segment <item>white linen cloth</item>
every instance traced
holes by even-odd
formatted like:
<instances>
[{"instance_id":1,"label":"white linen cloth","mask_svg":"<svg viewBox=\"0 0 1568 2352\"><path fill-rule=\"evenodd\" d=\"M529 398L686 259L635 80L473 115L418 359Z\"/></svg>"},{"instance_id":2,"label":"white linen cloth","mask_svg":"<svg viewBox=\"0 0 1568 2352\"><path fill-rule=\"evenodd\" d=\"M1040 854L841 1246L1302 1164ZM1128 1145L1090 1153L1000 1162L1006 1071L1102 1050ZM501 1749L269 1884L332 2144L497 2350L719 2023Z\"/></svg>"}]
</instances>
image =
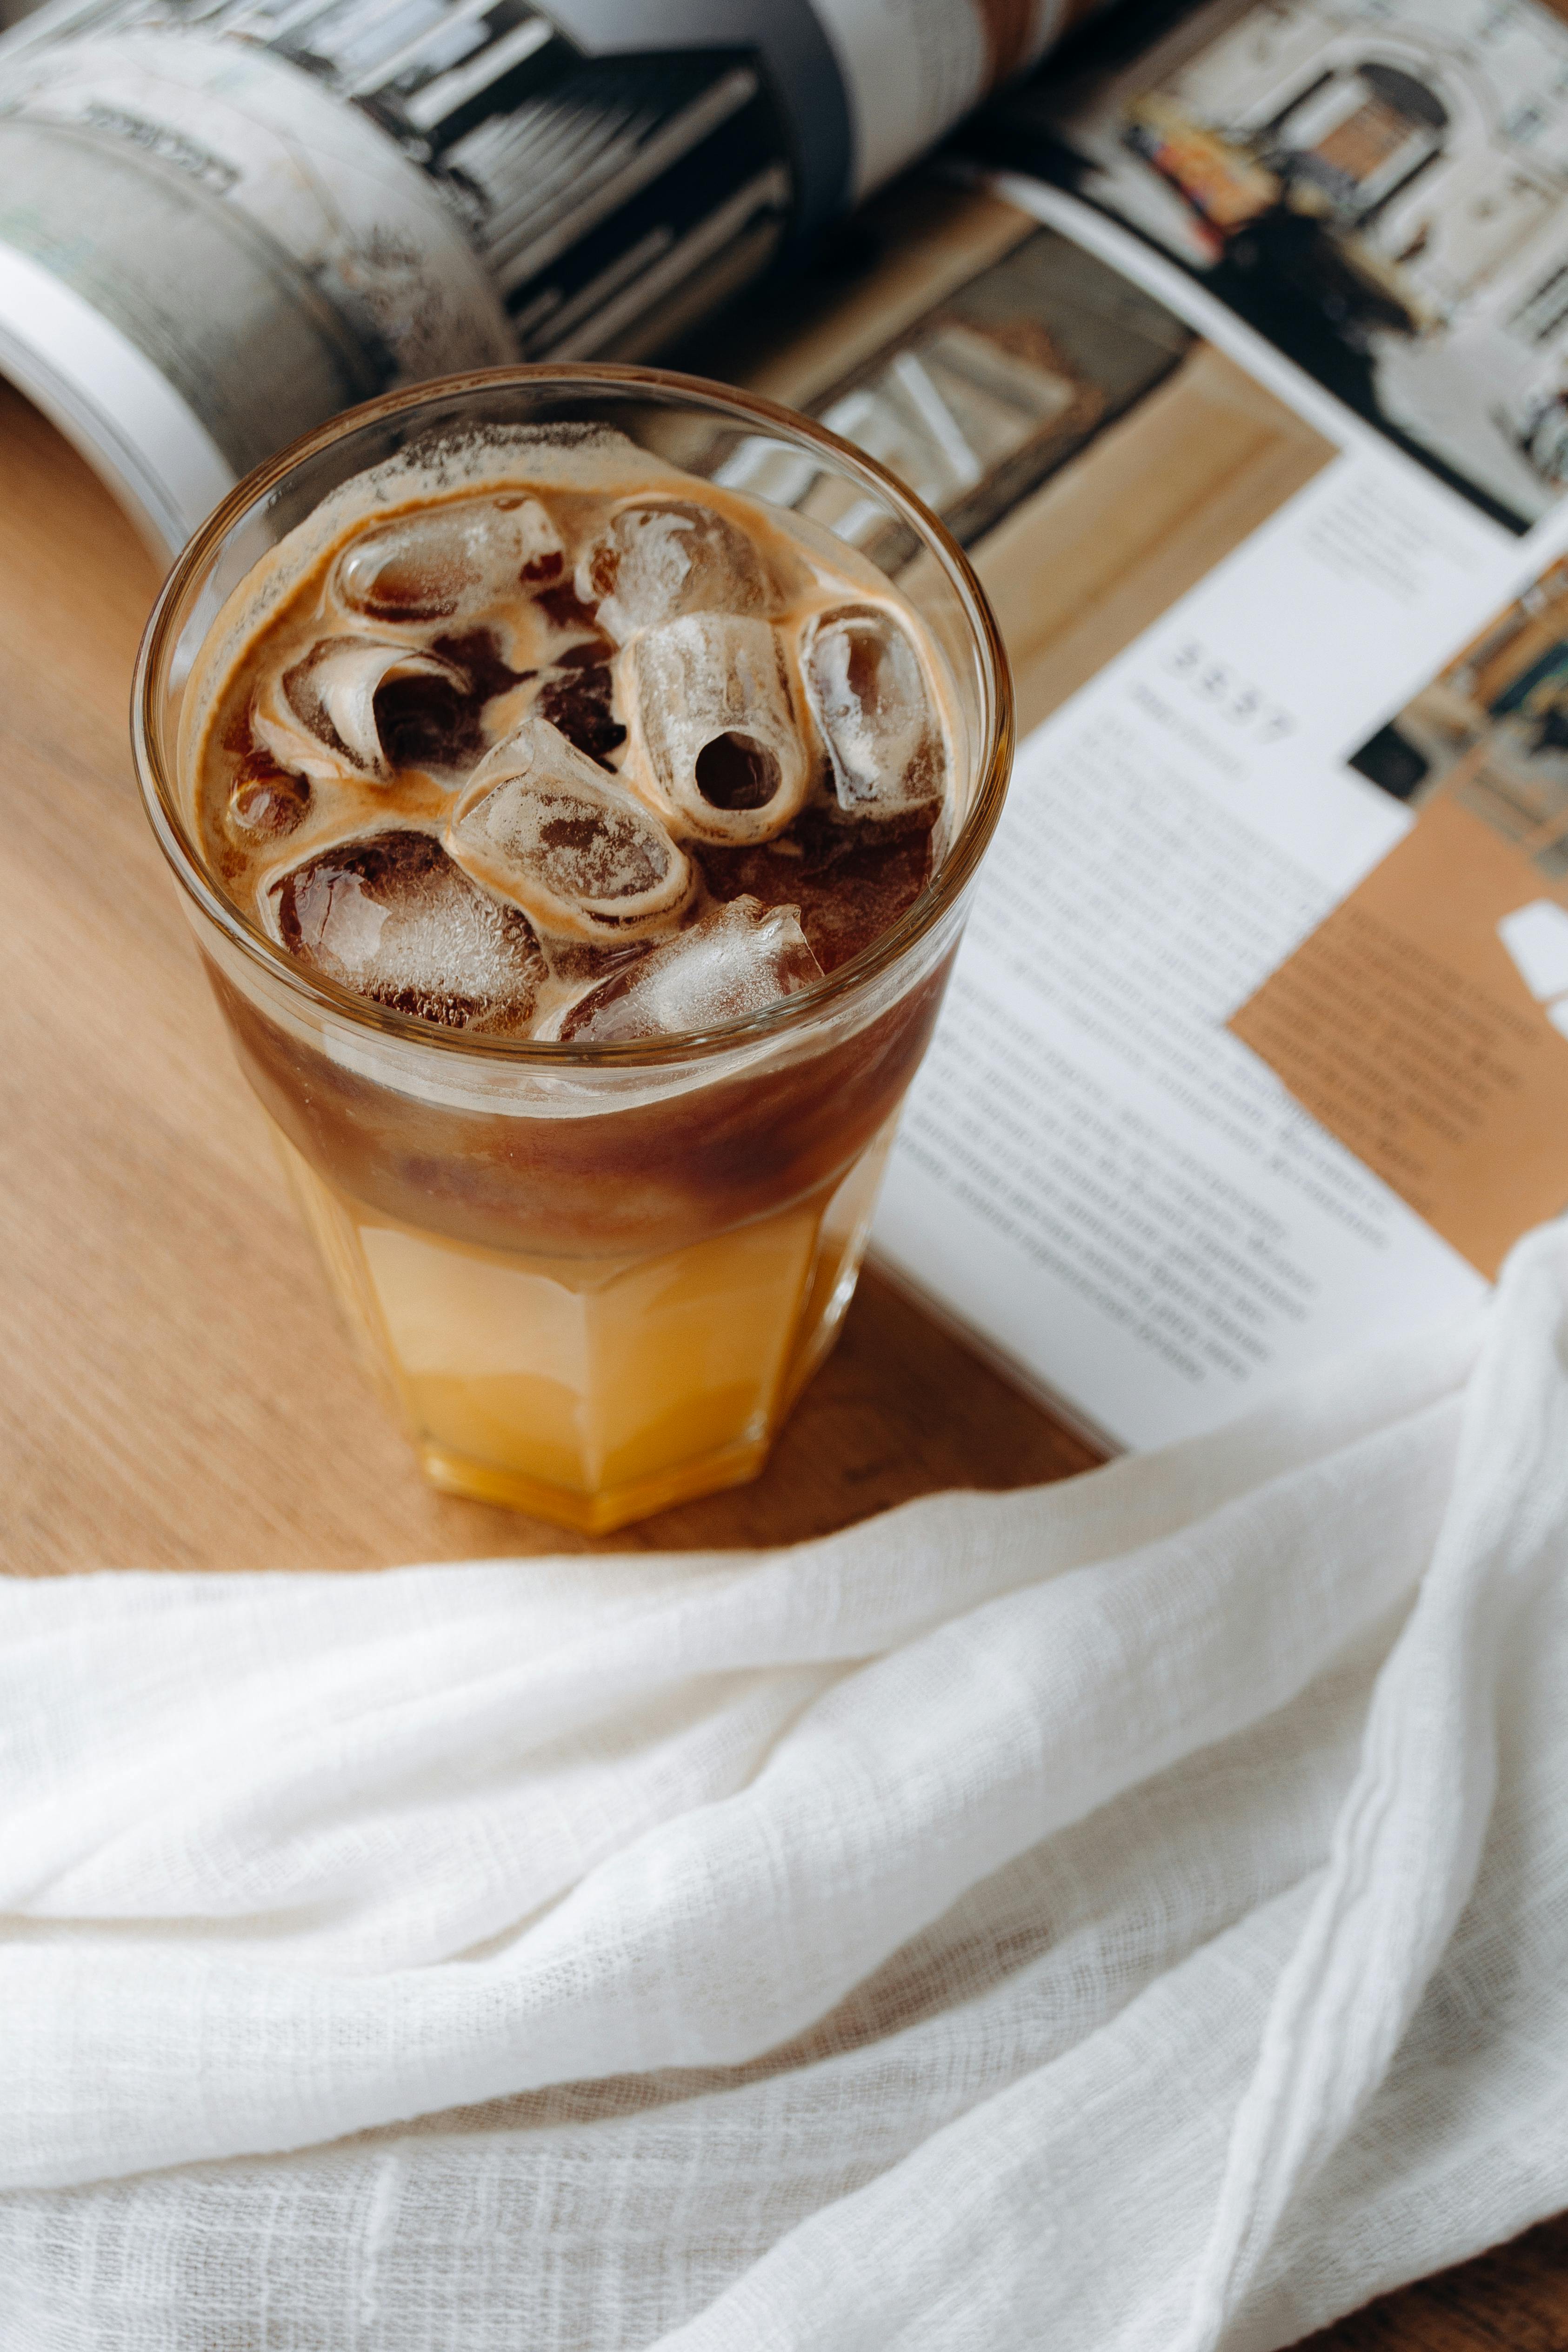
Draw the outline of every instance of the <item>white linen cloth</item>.
<instances>
[{"instance_id":1,"label":"white linen cloth","mask_svg":"<svg viewBox=\"0 0 1568 2352\"><path fill-rule=\"evenodd\" d=\"M1331 1371L1228 1432L1038 1492L936 1497L789 1553L412 1568L379 1576L110 1576L0 1584L0 2344L26 2352L611 2352L658 2344L663 2352L1270 2352L1385 2287L1465 2255L1568 2203L1568 1237L1552 1228L1521 1246L1480 1322Z\"/></svg>"}]
</instances>

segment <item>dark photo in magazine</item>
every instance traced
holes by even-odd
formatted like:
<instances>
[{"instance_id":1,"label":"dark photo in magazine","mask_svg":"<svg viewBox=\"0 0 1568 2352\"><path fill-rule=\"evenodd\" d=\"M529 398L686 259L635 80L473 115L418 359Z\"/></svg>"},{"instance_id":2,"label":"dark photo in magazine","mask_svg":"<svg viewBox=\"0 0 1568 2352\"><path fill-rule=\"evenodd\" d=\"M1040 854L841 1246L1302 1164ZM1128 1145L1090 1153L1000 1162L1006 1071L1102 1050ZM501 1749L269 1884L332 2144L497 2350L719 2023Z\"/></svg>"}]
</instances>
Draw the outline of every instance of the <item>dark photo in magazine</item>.
<instances>
[{"instance_id":1,"label":"dark photo in magazine","mask_svg":"<svg viewBox=\"0 0 1568 2352\"><path fill-rule=\"evenodd\" d=\"M1037 80L991 111L975 135L984 154L1066 186L1148 238L1350 407L1500 522L1522 531L1551 509L1568 482L1568 25L1532 0L1219 0L1195 12L1116 11L1087 37L1075 74Z\"/></svg>"}]
</instances>

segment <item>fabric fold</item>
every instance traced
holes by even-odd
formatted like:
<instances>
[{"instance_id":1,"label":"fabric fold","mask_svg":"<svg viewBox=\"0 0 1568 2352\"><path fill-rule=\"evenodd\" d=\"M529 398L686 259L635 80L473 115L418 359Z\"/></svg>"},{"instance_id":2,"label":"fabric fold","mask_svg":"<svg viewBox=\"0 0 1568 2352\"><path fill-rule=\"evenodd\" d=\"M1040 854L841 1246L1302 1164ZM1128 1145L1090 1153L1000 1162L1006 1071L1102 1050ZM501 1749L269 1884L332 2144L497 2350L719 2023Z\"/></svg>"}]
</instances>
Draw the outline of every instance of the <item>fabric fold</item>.
<instances>
[{"instance_id":1,"label":"fabric fold","mask_svg":"<svg viewBox=\"0 0 1568 2352\"><path fill-rule=\"evenodd\" d=\"M1069 2347L1082 2352L1271 2352L1370 2293L1462 2254L1568 2200L1568 1243L1555 1227L1521 1245L1480 1321L1324 1371L1233 1430L1029 1495L939 1496L790 1553L403 1569L380 1577L105 1577L1 1586L0 2252L40 2352L195 2352L199 2345L586 2348Z\"/></svg>"},{"instance_id":2,"label":"fabric fold","mask_svg":"<svg viewBox=\"0 0 1568 2352\"><path fill-rule=\"evenodd\" d=\"M899 1514L899 1556L917 1587L948 1568L952 1614L871 1657L818 1655L813 1673L759 1659L801 1647L820 1582L839 1583L845 1552L744 1565L709 1593L706 1640L678 1585L661 1613L640 1601L529 1658L527 1578L447 1641L423 1622L399 1657L371 1656L377 1704L350 1689L345 1723L325 1714L320 1674L257 1682L247 1652L202 1650L200 1716L129 1774L146 1811L127 1801L122 1727L96 1775L92 1729L54 1787L12 1807L20 1915L0 1954L0 2007L28 2025L0 2054L0 2182L62 2183L208 2157L287 2149L423 2111L597 2074L747 2062L803 2030L978 1879L1155 1771L1281 1706L1416 1580L1437 1528L1436 1493L1454 1407L1434 1404L1116 1558L1036 1574L1062 1553L1055 1496L966 1499L964 1554L953 1559L950 1500ZM890 1612L825 1594L858 1649ZM92 2111L73 2113L52 2094L69 2062L95 2082ZM12 1696L18 1715L49 1707L45 1684ZM220 1704L224 1664L242 1687ZM195 1676L171 1646L172 1680Z\"/></svg>"},{"instance_id":3,"label":"fabric fold","mask_svg":"<svg viewBox=\"0 0 1568 2352\"><path fill-rule=\"evenodd\" d=\"M1563 1570L1568 1530L1568 1391L1562 1349L1568 1320L1568 1281L1560 1238L1547 1243L1517 1252L1504 1271L1495 1315L1466 1398L1451 1497L1412 1616L1372 1698L1360 1770L1336 1824L1325 1880L1277 1990L1257 2071L1235 2122L1225 2184L1183 2348L1212 2345L1265 2258L1292 2197L1346 2137L1383 2078L1473 1887L1496 1788L1499 1668L1520 1615L1542 1578Z\"/></svg>"}]
</instances>

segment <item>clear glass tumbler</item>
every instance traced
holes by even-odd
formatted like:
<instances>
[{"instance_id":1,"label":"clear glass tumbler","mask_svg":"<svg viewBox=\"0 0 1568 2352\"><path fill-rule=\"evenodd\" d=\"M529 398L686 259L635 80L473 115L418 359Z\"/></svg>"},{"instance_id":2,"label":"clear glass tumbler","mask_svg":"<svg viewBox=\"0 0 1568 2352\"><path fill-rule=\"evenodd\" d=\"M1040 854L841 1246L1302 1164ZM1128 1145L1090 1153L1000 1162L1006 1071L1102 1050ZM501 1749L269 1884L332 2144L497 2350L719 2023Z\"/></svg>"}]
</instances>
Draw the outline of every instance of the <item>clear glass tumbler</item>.
<instances>
[{"instance_id":1,"label":"clear glass tumbler","mask_svg":"<svg viewBox=\"0 0 1568 2352\"><path fill-rule=\"evenodd\" d=\"M872 460L794 413L716 385L643 369L583 365L491 370L386 396L302 439L244 481L189 543L168 580L142 642L132 727L140 782L246 1076L272 1123L295 1192L364 1364L407 1427L427 1475L440 1487L598 1532L756 1475L791 1402L827 1351L852 1292L898 1106L933 1027L976 868L1003 802L1012 748L1011 688L993 618L965 557L934 517ZM913 907L866 950L805 992L702 1034L600 1045L505 1040L434 1026L372 1004L302 969L235 908L202 862L193 814L196 778L179 772L181 699L197 652L223 602L259 557L348 478L430 437L565 421L610 425L660 457L770 502L781 527L820 545L825 530L873 558L914 602L946 668L955 737L954 815L936 873Z\"/></svg>"}]
</instances>

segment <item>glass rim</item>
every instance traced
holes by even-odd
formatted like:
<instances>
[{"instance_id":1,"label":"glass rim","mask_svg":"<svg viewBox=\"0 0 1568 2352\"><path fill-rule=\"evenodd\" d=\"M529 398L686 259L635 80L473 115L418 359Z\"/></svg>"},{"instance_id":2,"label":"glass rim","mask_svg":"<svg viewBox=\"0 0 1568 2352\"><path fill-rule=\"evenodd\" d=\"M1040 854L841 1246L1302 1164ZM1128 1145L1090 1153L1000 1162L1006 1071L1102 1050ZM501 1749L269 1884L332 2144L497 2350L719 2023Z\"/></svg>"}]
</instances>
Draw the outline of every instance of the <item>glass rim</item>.
<instances>
[{"instance_id":1,"label":"glass rim","mask_svg":"<svg viewBox=\"0 0 1568 2352\"><path fill-rule=\"evenodd\" d=\"M1009 780L1014 747L1013 690L1008 659L989 602L966 553L936 515L883 465L816 421L775 401L706 379L626 362L511 363L427 379L350 407L295 440L243 478L193 534L169 571L141 636L131 688L131 738L138 784L159 845L186 896L236 950L297 996L355 1027L434 1053L559 1072L583 1066L640 1067L704 1059L788 1034L856 997L903 959L961 896L995 830ZM624 1041L591 1043L507 1037L443 1026L382 1006L296 962L221 891L187 838L175 786L164 760L158 706L182 604L230 530L303 463L368 424L488 389L549 384L643 393L733 420L764 424L799 443L814 444L887 503L942 566L981 650L983 740L970 806L946 857L907 909L866 948L816 982L760 1010L708 1028Z\"/></svg>"}]
</instances>

